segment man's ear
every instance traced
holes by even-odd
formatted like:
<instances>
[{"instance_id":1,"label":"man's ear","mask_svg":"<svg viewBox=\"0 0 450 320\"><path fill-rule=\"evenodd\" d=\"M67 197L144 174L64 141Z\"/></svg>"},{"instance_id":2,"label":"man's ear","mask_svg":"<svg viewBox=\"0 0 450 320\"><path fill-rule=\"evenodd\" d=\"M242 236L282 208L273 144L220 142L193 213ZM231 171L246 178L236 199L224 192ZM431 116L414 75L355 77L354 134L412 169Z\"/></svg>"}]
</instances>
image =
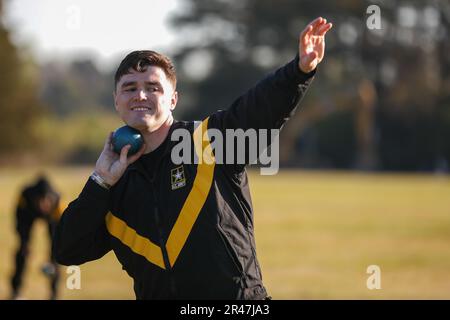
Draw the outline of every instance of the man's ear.
<instances>
[{"instance_id":1,"label":"man's ear","mask_svg":"<svg viewBox=\"0 0 450 320\"><path fill-rule=\"evenodd\" d=\"M170 110L173 111L176 107L178 100L178 92L176 91L174 91L171 98L171 105Z\"/></svg>"},{"instance_id":2,"label":"man's ear","mask_svg":"<svg viewBox=\"0 0 450 320\"><path fill-rule=\"evenodd\" d=\"M117 98L115 90L111 93L113 94L114 104L115 109L118 110L117 107Z\"/></svg>"}]
</instances>

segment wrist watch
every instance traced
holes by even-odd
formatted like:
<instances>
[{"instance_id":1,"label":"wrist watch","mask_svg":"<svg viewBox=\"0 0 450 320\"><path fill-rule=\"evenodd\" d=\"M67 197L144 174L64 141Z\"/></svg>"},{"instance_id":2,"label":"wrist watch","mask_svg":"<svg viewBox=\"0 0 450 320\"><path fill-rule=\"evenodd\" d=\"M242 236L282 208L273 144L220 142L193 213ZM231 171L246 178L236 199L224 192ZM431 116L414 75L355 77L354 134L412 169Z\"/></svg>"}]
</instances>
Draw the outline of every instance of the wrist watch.
<instances>
[{"instance_id":1,"label":"wrist watch","mask_svg":"<svg viewBox=\"0 0 450 320\"><path fill-rule=\"evenodd\" d=\"M106 182L98 173L94 171L91 175L90 178L94 181L99 185L105 189L109 190L111 187L111 185Z\"/></svg>"}]
</instances>

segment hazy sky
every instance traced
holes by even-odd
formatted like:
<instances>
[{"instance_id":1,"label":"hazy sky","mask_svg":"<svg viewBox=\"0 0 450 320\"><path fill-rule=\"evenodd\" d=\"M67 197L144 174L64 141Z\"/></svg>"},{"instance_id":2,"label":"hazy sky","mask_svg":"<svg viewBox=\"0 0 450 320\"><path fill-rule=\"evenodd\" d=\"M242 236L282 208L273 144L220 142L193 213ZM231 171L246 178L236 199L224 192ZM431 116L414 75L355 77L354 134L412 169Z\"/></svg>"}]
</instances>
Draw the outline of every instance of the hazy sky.
<instances>
[{"instance_id":1,"label":"hazy sky","mask_svg":"<svg viewBox=\"0 0 450 320\"><path fill-rule=\"evenodd\" d=\"M103 0L6 0L6 22L14 37L14 41L30 47L40 62L65 54L72 56L81 52L95 54L96 58L106 59L107 63L122 53L137 49L154 49L169 48L169 44L175 40L173 30L169 30L167 22L168 13L173 12L179 2L178 0L123 0L117 1Z\"/></svg>"}]
</instances>

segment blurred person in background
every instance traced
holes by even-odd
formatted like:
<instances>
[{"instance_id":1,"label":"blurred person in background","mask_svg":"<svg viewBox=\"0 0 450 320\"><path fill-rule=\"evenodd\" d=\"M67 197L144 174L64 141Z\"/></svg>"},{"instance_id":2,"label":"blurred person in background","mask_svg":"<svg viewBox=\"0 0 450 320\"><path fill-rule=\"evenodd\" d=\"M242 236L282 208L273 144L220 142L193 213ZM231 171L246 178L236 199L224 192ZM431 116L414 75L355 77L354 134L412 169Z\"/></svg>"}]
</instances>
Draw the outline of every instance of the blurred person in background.
<instances>
[{"instance_id":1,"label":"blurred person in background","mask_svg":"<svg viewBox=\"0 0 450 320\"><path fill-rule=\"evenodd\" d=\"M24 187L21 192L16 208L16 231L19 237L19 246L15 255L15 269L11 279L11 299L20 299L19 295L28 256L29 256L30 238L32 227L36 219L42 219L47 223L50 242L50 248L52 248L53 236L58 220L61 214L60 203L60 196L55 190L45 175L39 175L37 179L30 185ZM41 271L50 279L50 299L53 300L57 298L57 291L59 276L59 268L55 261L52 249L50 249L50 257L49 261L43 265Z\"/></svg>"}]
</instances>

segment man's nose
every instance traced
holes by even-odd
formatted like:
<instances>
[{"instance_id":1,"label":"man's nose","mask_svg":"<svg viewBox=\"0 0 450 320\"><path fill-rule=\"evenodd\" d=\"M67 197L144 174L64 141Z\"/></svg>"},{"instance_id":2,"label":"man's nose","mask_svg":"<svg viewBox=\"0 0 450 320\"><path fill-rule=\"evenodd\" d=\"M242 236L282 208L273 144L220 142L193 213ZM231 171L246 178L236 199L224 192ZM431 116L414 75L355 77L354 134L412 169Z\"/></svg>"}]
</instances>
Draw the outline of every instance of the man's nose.
<instances>
[{"instance_id":1,"label":"man's nose","mask_svg":"<svg viewBox=\"0 0 450 320\"><path fill-rule=\"evenodd\" d=\"M146 90L141 89L139 90L138 91L138 97L137 95L138 100L147 100L147 95L145 91Z\"/></svg>"}]
</instances>

